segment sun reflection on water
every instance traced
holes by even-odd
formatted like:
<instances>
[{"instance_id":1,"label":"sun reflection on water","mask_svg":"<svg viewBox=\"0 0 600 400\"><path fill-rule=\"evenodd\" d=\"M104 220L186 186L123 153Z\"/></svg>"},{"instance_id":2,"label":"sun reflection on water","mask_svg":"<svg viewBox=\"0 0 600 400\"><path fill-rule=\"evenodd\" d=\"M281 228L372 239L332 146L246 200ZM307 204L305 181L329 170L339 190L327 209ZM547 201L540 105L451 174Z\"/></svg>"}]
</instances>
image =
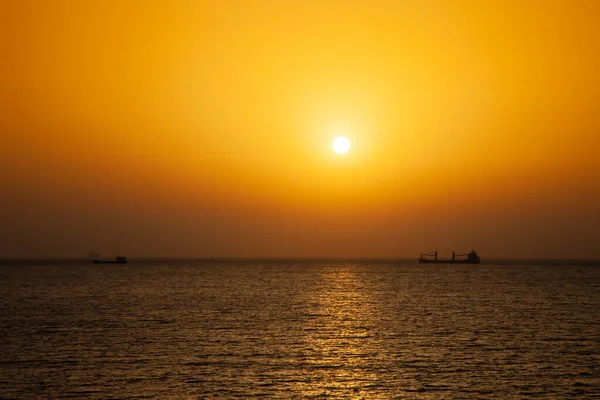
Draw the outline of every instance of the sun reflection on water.
<instances>
[{"instance_id":1,"label":"sun reflection on water","mask_svg":"<svg viewBox=\"0 0 600 400\"><path fill-rule=\"evenodd\" d=\"M382 362L374 360L381 358L381 340L375 334L375 326L378 322L378 313L374 308L371 287L366 283L358 270L350 265L337 264L322 270L320 290L311 293L310 318L306 318L304 329L307 334L305 338L304 363L310 375L310 379L298 384L296 390L306 397L322 395L335 395L336 397L361 398L361 390L377 381L377 368L373 368Z\"/></svg>"}]
</instances>

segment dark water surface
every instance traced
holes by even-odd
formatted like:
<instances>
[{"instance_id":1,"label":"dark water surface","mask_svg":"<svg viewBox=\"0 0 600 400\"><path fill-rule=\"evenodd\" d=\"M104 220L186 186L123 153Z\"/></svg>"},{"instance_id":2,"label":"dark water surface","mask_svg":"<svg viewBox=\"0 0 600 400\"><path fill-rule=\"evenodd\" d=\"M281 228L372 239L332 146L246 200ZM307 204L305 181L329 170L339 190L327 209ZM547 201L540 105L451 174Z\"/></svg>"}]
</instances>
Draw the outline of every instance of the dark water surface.
<instances>
[{"instance_id":1,"label":"dark water surface","mask_svg":"<svg viewBox=\"0 0 600 400\"><path fill-rule=\"evenodd\" d=\"M151 262L122 265L95 265L79 263L9 264L0 265L0 339L0 398L247 398L251 397L380 399L401 398L429 399L474 398L600 398L600 267L591 266L490 265L464 266L334 262Z\"/></svg>"}]
</instances>

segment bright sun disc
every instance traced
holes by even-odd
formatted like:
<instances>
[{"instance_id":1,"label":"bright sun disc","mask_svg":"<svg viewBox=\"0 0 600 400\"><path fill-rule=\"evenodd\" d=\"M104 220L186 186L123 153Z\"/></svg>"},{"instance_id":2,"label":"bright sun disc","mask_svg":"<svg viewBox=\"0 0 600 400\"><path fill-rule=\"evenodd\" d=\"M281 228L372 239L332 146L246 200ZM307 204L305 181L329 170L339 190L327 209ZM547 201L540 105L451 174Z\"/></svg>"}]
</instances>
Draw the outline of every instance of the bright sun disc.
<instances>
[{"instance_id":1,"label":"bright sun disc","mask_svg":"<svg viewBox=\"0 0 600 400\"><path fill-rule=\"evenodd\" d=\"M351 146L350 140L347 138L343 136L337 136L332 142L332 147L335 152L339 154L342 154L347 153Z\"/></svg>"}]
</instances>

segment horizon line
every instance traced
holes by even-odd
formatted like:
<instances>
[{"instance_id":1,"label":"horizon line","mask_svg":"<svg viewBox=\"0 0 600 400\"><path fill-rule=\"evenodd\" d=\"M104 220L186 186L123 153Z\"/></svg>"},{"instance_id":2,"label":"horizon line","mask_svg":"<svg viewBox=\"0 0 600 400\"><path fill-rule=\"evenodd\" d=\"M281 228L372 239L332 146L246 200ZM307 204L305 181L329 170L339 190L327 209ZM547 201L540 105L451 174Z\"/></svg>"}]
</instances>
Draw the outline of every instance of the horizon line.
<instances>
[{"instance_id":1,"label":"horizon line","mask_svg":"<svg viewBox=\"0 0 600 400\"><path fill-rule=\"evenodd\" d=\"M317 256L235 256L221 256L219 255L209 256L137 256L125 256L129 259L136 260L212 260L216 261L237 260L414 260L418 260L417 256ZM558 256L554 257L518 256L485 256L482 260L550 260L575 261L600 261L600 257L564 257ZM92 258L84 256L27 256L5 257L0 256L0 261L25 260L92 260ZM102 258L109 258L113 256L105 256Z\"/></svg>"}]
</instances>

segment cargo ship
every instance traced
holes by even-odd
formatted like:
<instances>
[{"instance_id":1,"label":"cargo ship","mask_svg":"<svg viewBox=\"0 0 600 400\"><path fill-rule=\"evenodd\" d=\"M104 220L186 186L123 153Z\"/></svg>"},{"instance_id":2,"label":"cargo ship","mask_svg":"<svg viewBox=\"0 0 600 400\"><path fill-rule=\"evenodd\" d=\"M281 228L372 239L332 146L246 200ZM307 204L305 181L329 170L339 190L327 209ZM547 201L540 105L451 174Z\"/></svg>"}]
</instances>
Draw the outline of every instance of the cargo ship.
<instances>
[{"instance_id":1,"label":"cargo ship","mask_svg":"<svg viewBox=\"0 0 600 400\"><path fill-rule=\"evenodd\" d=\"M123 256L118 256L113 260L112 260L93 259L93 263L96 264L124 264L128 263L127 258Z\"/></svg>"},{"instance_id":2,"label":"cargo ship","mask_svg":"<svg viewBox=\"0 0 600 400\"><path fill-rule=\"evenodd\" d=\"M421 254L421 257L418 259L419 263L428 263L451 264L480 264L481 260L476 251L472 250L470 253L456 254L453 250L451 259L438 259L438 252ZM465 258L456 258L458 257L467 257Z\"/></svg>"}]
</instances>

